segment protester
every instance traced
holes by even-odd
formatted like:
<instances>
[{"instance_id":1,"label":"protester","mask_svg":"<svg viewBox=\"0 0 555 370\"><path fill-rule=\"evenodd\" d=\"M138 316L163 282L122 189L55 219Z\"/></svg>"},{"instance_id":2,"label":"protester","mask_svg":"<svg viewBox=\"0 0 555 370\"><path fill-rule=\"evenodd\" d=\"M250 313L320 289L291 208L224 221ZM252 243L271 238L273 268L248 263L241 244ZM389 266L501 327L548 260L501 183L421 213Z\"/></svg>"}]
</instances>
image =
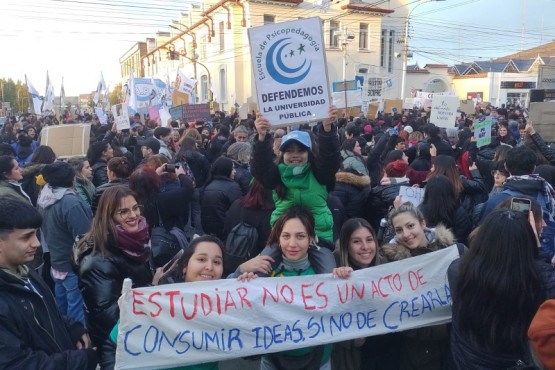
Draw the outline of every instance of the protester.
<instances>
[{"instance_id":1,"label":"protester","mask_svg":"<svg viewBox=\"0 0 555 370\"><path fill-rule=\"evenodd\" d=\"M101 348L119 317L119 309L117 301L121 294L124 279L131 278L134 287L142 287L151 284L153 277L148 264L150 252L147 247L149 239L148 226L145 219L142 215L142 206L137 203L136 196L128 187L121 185L116 185L105 190L100 200L96 214L88 231L79 241L74 249L75 260L79 267L80 286L86 306L86 320L93 344L99 349L99 355L101 361L103 356Z\"/></svg>"},{"instance_id":2,"label":"protester","mask_svg":"<svg viewBox=\"0 0 555 370\"><path fill-rule=\"evenodd\" d=\"M157 154L163 155L170 161L173 159L173 153L169 151L174 149L170 146L172 139L172 132L171 128L167 127L156 127L153 132L154 137L159 143L159 149Z\"/></svg>"},{"instance_id":3,"label":"protester","mask_svg":"<svg viewBox=\"0 0 555 370\"><path fill-rule=\"evenodd\" d=\"M42 169L45 165L53 163L56 159L56 155L51 147L40 145L35 151L30 161L24 166L22 174L23 178L21 182L23 191L29 196L32 204L36 206L37 199L40 192L45 183L40 173Z\"/></svg>"},{"instance_id":4,"label":"protester","mask_svg":"<svg viewBox=\"0 0 555 370\"><path fill-rule=\"evenodd\" d=\"M333 241L333 220L331 212L327 205L328 193L328 188L333 185L335 174L339 168L340 164L339 144L336 129L333 123L336 119L336 109L332 105L328 113L328 118L318 130L318 139L319 151L313 151L313 144L309 134L302 131L293 131L283 137L280 149L281 155L277 166L272 160L272 147L271 138L268 132L271 126L269 121L259 114L255 123L258 134L255 140L252 167L252 173L255 179L263 184L265 188L274 190L274 202L276 206L271 219L271 224L288 208L294 205L302 205L308 208L316 220L316 233L320 240Z\"/></svg>"},{"instance_id":5,"label":"protester","mask_svg":"<svg viewBox=\"0 0 555 370\"><path fill-rule=\"evenodd\" d=\"M451 368L456 369L483 368L494 369L507 369L531 363L527 333L531 320L546 296L545 288L536 260L538 251L536 237L526 215L507 209L497 209L488 215L471 239L469 251L459 260L453 262L449 268L448 274L453 300L453 312L451 336L451 353L453 357Z\"/></svg>"},{"instance_id":6,"label":"protester","mask_svg":"<svg viewBox=\"0 0 555 370\"><path fill-rule=\"evenodd\" d=\"M200 191L200 198L202 227L205 233L214 235L224 240L223 227L226 213L234 201L243 195L239 186L233 179L235 172L232 159L225 157L219 157L212 165L209 177L205 185Z\"/></svg>"},{"instance_id":7,"label":"protester","mask_svg":"<svg viewBox=\"0 0 555 370\"><path fill-rule=\"evenodd\" d=\"M92 170L86 157L73 157L68 160L68 162L74 169L76 175L75 176L74 188L82 200L90 206L92 206L93 199L96 189L92 182Z\"/></svg>"},{"instance_id":8,"label":"protester","mask_svg":"<svg viewBox=\"0 0 555 370\"><path fill-rule=\"evenodd\" d=\"M89 206L83 202L73 188L75 172L72 166L65 162L55 162L44 167L42 173L46 183L39 196L37 204L44 218L41 232L49 249L51 261L51 272L55 285L56 302L62 314L85 323L83 300L78 284L79 277L74 271L71 257L73 244L76 238L88 231L93 216Z\"/></svg>"},{"instance_id":9,"label":"protester","mask_svg":"<svg viewBox=\"0 0 555 370\"><path fill-rule=\"evenodd\" d=\"M128 159L124 157L114 157L109 160L107 164L107 174L109 182L102 185L96 188L91 207L93 214L97 212L96 211L100 198L104 191L110 187L118 185L124 185L128 186L128 179L132 172L131 166Z\"/></svg>"},{"instance_id":10,"label":"protester","mask_svg":"<svg viewBox=\"0 0 555 370\"><path fill-rule=\"evenodd\" d=\"M23 201L31 203L31 199L23 190L20 182L23 178L22 174L22 170L19 166L17 161L12 156L0 156L0 197L11 196Z\"/></svg>"},{"instance_id":11,"label":"protester","mask_svg":"<svg viewBox=\"0 0 555 370\"><path fill-rule=\"evenodd\" d=\"M454 235L441 224L434 229L426 227L426 223L421 212L410 203L405 203L392 210L389 215L389 221L394 229L395 236L389 243L382 246L381 251L387 262L397 261L412 257L434 252L452 245L456 244ZM446 368L448 353L448 333L446 325L437 325L401 332L401 339L397 351L400 361L400 369L416 369L429 370ZM465 246L458 244L459 253L463 252Z\"/></svg>"},{"instance_id":12,"label":"protester","mask_svg":"<svg viewBox=\"0 0 555 370\"><path fill-rule=\"evenodd\" d=\"M96 351L92 348L89 336L83 325L77 321L62 316L48 287L36 273L25 265L33 260L35 252L40 246L36 234L42 223L42 219L38 211L31 205L8 196L0 198L0 274L0 287L2 294L0 301L0 369L80 369L95 370L97 365Z\"/></svg>"},{"instance_id":13,"label":"protester","mask_svg":"<svg viewBox=\"0 0 555 370\"><path fill-rule=\"evenodd\" d=\"M113 157L113 150L110 144L101 140L100 142L95 142L91 144L87 152L87 158L92 169L93 177L92 181L95 187L96 187L108 182L109 180L107 176L107 161Z\"/></svg>"}]
</instances>

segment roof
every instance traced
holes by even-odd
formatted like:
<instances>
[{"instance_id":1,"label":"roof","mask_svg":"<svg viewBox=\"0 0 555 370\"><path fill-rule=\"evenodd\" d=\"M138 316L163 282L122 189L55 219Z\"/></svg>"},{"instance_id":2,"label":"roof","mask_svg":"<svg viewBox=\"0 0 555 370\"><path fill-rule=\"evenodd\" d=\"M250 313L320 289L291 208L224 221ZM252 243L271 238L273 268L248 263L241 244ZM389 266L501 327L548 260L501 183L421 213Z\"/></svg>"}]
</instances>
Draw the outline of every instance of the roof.
<instances>
[{"instance_id":1,"label":"roof","mask_svg":"<svg viewBox=\"0 0 555 370\"><path fill-rule=\"evenodd\" d=\"M414 65L408 65L407 68L407 73L430 73L427 69L421 68L416 64Z\"/></svg>"},{"instance_id":2,"label":"roof","mask_svg":"<svg viewBox=\"0 0 555 370\"><path fill-rule=\"evenodd\" d=\"M513 62L520 72L523 72L528 71L533 64L535 60L536 59L512 59Z\"/></svg>"},{"instance_id":3,"label":"roof","mask_svg":"<svg viewBox=\"0 0 555 370\"><path fill-rule=\"evenodd\" d=\"M548 43L531 48L523 51L506 56L497 59L494 61L507 61L511 59L534 59L538 56L542 57L555 57L555 41L553 41Z\"/></svg>"},{"instance_id":4,"label":"roof","mask_svg":"<svg viewBox=\"0 0 555 370\"><path fill-rule=\"evenodd\" d=\"M476 65L480 68L482 72L502 72L504 71L506 67L508 62L504 61L500 62L482 61L477 61L473 63Z\"/></svg>"},{"instance_id":5,"label":"roof","mask_svg":"<svg viewBox=\"0 0 555 370\"><path fill-rule=\"evenodd\" d=\"M448 68L448 65L446 64L427 64L423 67L426 68Z\"/></svg>"},{"instance_id":6,"label":"roof","mask_svg":"<svg viewBox=\"0 0 555 370\"><path fill-rule=\"evenodd\" d=\"M365 2L356 0L352 0L348 4L341 6L341 10L348 10L356 12L373 13L390 14L394 12L394 10L386 9L375 6Z\"/></svg>"}]
</instances>

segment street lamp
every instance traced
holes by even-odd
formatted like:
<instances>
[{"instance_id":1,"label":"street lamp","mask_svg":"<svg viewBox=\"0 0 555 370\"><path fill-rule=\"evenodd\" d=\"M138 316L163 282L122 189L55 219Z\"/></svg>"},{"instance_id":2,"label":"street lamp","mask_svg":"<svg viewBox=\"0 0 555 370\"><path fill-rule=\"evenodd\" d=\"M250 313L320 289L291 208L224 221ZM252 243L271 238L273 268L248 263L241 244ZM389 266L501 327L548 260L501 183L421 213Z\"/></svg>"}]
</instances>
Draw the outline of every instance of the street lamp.
<instances>
[{"instance_id":1,"label":"street lamp","mask_svg":"<svg viewBox=\"0 0 555 370\"><path fill-rule=\"evenodd\" d=\"M444 1L446 0L425 0L415 5L408 13L405 22L405 29L402 58L403 57L402 75L401 92L401 99L404 99L405 95L405 91L407 70L408 49L409 31L409 26L410 18L414 10L419 6L431 2Z\"/></svg>"},{"instance_id":2,"label":"street lamp","mask_svg":"<svg viewBox=\"0 0 555 370\"><path fill-rule=\"evenodd\" d=\"M347 98L346 72L346 68L347 60L346 62L347 50L347 45L355 39L355 35L352 31L348 31L344 26L342 31L334 31L340 33L340 39L341 43L343 60L342 73L343 85L345 101L345 113L349 112L348 111Z\"/></svg>"}]
</instances>

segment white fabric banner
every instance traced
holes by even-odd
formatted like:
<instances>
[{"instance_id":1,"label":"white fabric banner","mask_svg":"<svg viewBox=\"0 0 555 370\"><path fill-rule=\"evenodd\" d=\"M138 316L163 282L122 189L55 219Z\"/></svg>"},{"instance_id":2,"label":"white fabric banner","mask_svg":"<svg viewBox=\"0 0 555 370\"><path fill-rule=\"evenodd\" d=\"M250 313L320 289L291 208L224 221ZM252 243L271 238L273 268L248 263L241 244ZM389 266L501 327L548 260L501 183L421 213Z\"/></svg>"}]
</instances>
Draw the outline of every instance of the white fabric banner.
<instances>
[{"instance_id":1,"label":"white fabric banner","mask_svg":"<svg viewBox=\"0 0 555 370\"><path fill-rule=\"evenodd\" d=\"M329 83L327 77L327 69L322 27L320 18L314 17L287 22L271 24L259 27L248 28L248 32L259 108L261 113L275 126L291 125L296 123L322 120L327 118L330 102Z\"/></svg>"},{"instance_id":2,"label":"white fabric banner","mask_svg":"<svg viewBox=\"0 0 555 370\"><path fill-rule=\"evenodd\" d=\"M451 296L446 273L450 263L459 256L457 246L404 260L357 271L348 280L333 278L331 274L282 278L260 278L244 283L233 279L205 282L175 284L131 290L131 280L126 280L120 302L120 321L116 358L116 369L157 369L270 353L427 326L448 323L451 318Z\"/></svg>"},{"instance_id":3,"label":"white fabric banner","mask_svg":"<svg viewBox=\"0 0 555 370\"><path fill-rule=\"evenodd\" d=\"M190 94L194 91L195 86L197 82L195 79L191 79L189 78L184 74L180 71L178 71L177 89L178 91L183 93Z\"/></svg>"}]
</instances>

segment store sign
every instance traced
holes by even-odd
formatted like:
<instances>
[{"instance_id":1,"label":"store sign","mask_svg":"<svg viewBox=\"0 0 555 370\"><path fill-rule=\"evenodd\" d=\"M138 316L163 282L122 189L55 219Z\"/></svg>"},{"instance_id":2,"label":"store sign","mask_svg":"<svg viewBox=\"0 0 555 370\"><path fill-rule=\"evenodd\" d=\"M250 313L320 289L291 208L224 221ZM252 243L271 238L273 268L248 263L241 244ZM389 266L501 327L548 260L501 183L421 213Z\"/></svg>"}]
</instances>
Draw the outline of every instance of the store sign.
<instances>
[{"instance_id":1,"label":"store sign","mask_svg":"<svg viewBox=\"0 0 555 370\"><path fill-rule=\"evenodd\" d=\"M538 88L547 89L555 89L555 66L545 65L540 65L538 71Z\"/></svg>"},{"instance_id":2,"label":"store sign","mask_svg":"<svg viewBox=\"0 0 555 370\"><path fill-rule=\"evenodd\" d=\"M500 87L504 89L531 89L536 88L536 82L520 81L502 81Z\"/></svg>"}]
</instances>

